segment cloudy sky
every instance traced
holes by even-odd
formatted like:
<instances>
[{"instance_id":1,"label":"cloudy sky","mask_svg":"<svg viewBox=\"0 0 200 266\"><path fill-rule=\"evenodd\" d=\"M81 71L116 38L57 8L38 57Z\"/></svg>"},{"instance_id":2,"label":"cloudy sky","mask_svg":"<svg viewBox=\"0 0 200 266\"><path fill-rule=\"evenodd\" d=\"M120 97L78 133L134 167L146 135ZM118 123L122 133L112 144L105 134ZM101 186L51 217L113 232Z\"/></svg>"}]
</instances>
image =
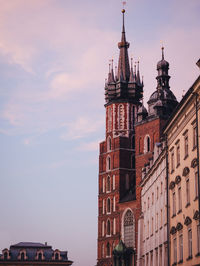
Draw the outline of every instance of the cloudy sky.
<instances>
[{"instance_id":1,"label":"cloudy sky","mask_svg":"<svg viewBox=\"0 0 200 266\"><path fill-rule=\"evenodd\" d=\"M74 260L74 266L94 266L96 262L98 171L98 142L104 138L104 82L107 75L109 60L113 58L116 63L119 55L117 45L121 35L121 0L0 0L0 148L0 200L1 204L0 225L0 250L20 241L29 241L46 242L62 250L68 250L70 259ZM200 57L200 19L200 0L127 0L126 9L126 25L127 39L131 44L129 51L135 61L139 59L141 72L144 77L145 102L156 88L156 64L161 58L161 42L165 47L165 58L170 62L171 88L179 100L199 75L199 70L195 64Z\"/></svg>"}]
</instances>

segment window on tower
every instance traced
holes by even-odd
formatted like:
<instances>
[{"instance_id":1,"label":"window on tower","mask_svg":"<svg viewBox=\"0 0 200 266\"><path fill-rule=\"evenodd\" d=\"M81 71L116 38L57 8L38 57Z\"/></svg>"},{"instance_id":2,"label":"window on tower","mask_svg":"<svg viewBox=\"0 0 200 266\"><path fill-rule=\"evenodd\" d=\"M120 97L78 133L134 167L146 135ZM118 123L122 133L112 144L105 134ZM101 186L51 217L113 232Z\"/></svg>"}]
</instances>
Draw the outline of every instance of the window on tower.
<instances>
[{"instance_id":1,"label":"window on tower","mask_svg":"<svg viewBox=\"0 0 200 266\"><path fill-rule=\"evenodd\" d=\"M111 213L111 201L109 197L107 200L107 213Z\"/></svg>"},{"instance_id":2,"label":"window on tower","mask_svg":"<svg viewBox=\"0 0 200 266\"><path fill-rule=\"evenodd\" d=\"M150 152L150 145L151 141L150 140L150 136L148 135L146 135L144 141L144 153Z\"/></svg>"},{"instance_id":3,"label":"window on tower","mask_svg":"<svg viewBox=\"0 0 200 266\"><path fill-rule=\"evenodd\" d=\"M127 248L128 247L132 247L132 248L134 247L135 239L135 224L133 214L131 210L129 209L128 209L125 214L124 219L124 242Z\"/></svg>"},{"instance_id":4,"label":"window on tower","mask_svg":"<svg viewBox=\"0 0 200 266\"><path fill-rule=\"evenodd\" d=\"M109 175L107 178L107 184L106 191L109 192L111 191L111 179Z\"/></svg>"},{"instance_id":5,"label":"window on tower","mask_svg":"<svg viewBox=\"0 0 200 266\"><path fill-rule=\"evenodd\" d=\"M106 160L106 165L107 171L111 169L111 159L109 155Z\"/></svg>"},{"instance_id":6,"label":"window on tower","mask_svg":"<svg viewBox=\"0 0 200 266\"><path fill-rule=\"evenodd\" d=\"M108 132L110 132L112 128L112 110L110 106L108 109Z\"/></svg>"},{"instance_id":7,"label":"window on tower","mask_svg":"<svg viewBox=\"0 0 200 266\"><path fill-rule=\"evenodd\" d=\"M107 236L110 236L111 234L111 226L109 218L107 221L107 229L106 227L107 231Z\"/></svg>"},{"instance_id":8,"label":"window on tower","mask_svg":"<svg viewBox=\"0 0 200 266\"><path fill-rule=\"evenodd\" d=\"M112 256L109 254L111 254L110 249L110 245L108 241L106 248L107 252L106 251L107 255L106 253L107 257L108 257Z\"/></svg>"},{"instance_id":9,"label":"window on tower","mask_svg":"<svg viewBox=\"0 0 200 266\"><path fill-rule=\"evenodd\" d=\"M107 151L111 151L111 137L109 136L107 140Z\"/></svg>"}]
</instances>

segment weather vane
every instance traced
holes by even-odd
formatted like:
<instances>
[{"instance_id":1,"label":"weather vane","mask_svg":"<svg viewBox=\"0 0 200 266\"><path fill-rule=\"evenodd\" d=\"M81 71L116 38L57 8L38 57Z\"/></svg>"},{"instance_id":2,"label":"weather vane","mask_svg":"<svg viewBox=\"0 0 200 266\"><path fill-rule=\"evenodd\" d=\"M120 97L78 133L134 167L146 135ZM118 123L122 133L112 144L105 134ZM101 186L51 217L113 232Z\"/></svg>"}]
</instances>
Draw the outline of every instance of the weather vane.
<instances>
[{"instance_id":1,"label":"weather vane","mask_svg":"<svg viewBox=\"0 0 200 266\"><path fill-rule=\"evenodd\" d=\"M124 1L122 2L123 6L123 10L125 8L126 2L127 1Z\"/></svg>"}]
</instances>

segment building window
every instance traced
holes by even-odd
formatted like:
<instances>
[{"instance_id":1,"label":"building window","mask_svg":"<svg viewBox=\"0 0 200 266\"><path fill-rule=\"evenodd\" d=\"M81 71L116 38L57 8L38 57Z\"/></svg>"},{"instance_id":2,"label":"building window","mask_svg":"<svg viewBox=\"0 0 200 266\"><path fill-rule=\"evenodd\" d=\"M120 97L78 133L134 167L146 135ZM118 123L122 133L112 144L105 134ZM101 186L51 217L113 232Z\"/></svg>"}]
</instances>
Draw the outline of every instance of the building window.
<instances>
[{"instance_id":1,"label":"building window","mask_svg":"<svg viewBox=\"0 0 200 266\"><path fill-rule=\"evenodd\" d=\"M106 225L107 229L107 236L110 236L111 234L111 227L110 220L107 220L107 227Z\"/></svg>"},{"instance_id":2,"label":"building window","mask_svg":"<svg viewBox=\"0 0 200 266\"><path fill-rule=\"evenodd\" d=\"M162 227L163 221L163 212L161 208L160 213L160 229Z\"/></svg>"},{"instance_id":3,"label":"building window","mask_svg":"<svg viewBox=\"0 0 200 266\"><path fill-rule=\"evenodd\" d=\"M158 248L156 248L156 249L155 253L156 251L155 262L155 266L158 266Z\"/></svg>"},{"instance_id":4,"label":"building window","mask_svg":"<svg viewBox=\"0 0 200 266\"><path fill-rule=\"evenodd\" d=\"M111 151L111 137L109 136L107 140L107 151Z\"/></svg>"},{"instance_id":5,"label":"building window","mask_svg":"<svg viewBox=\"0 0 200 266\"><path fill-rule=\"evenodd\" d=\"M184 145L185 159L188 155L189 148L188 145L188 132L187 130L184 134Z\"/></svg>"},{"instance_id":6,"label":"building window","mask_svg":"<svg viewBox=\"0 0 200 266\"><path fill-rule=\"evenodd\" d=\"M8 260L9 256L9 252L7 251L5 251L4 254L4 260Z\"/></svg>"},{"instance_id":7,"label":"building window","mask_svg":"<svg viewBox=\"0 0 200 266\"><path fill-rule=\"evenodd\" d=\"M154 203L154 193L152 193L152 207Z\"/></svg>"},{"instance_id":8,"label":"building window","mask_svg":"<svg viewBox=\"0 0 200 266\"><path fill-rule=\"evenodd\" d=\"M107 213L111 213L111 201L109 197L107 200Z\"/></svg>"},{"instance_id":9,"label":"building window","mask_svg":"<svg viewBox=\"0 0 200 266\"><path fill-rule=\"evenodd\" d=\"M113 190L115 190L115 175L113 175Z\"/></svg>"},{"instance_id":10,"label":"building window","mask_svg":"<svg viewBox=\"0 0 200 266\"><path fill-rule=\"evenodd\" d=\"M40 260L41 262L42 258L42 253L40 251L38 255L38 260Z\"/></svg>"},{"instance_id":11,"label":"building window","mask_svg":"<svg viewBox=\"0 0 200 266\"><path fill-rule=\"evenodd\" d=\"M195 198L198 198L198 172L195 172Z\"/></svg>"},{"instance_id":12,"label":"building window","mask_svg":"<svg viewBox=\"0 0 200 266\"><path fill-rule=\"evenodd\" d=\"M149 238L149 221L147 221L147 238Z\"/></svg>"},{"instance_id":13,"label":"building window","mask_svg":"<svg viewBox=\"0 0 200 266\"><path fill-rule=\"evenodd\" d=\"M127 211L124 217L124 242L127 248L128 247L132 247L132 248L134 247L135 235L135 224L133 214L131 210L127 210Z\"/></svg>"},{"instance_id":14,"label":"building window","mask_svg":"<svg viewBox=\"0 0 200 266\"><path fill-rule=\"evenodd\" d=\"M106 188L107 192L110 192L111 190L111 180L110 176L107 176L107 184Z\"/></svg>"},{"instance_id":15,"label":"building window","mask_svg":"<svg viewBox=\"0 0 200 266\"><path fill-rule=\"evenodd\" d=\"M160 261L159 265L162 266L162 245L160 248L160 254L159 263Z\"/></svg>"},{"instance_id":16,"label":"building window","mask_svg":"<svg viewBox=\"0 0 200 266\"><path fill-rule=\"evenodd\" d=\"M171 152L171 174L174 170L174 149L172 149Z\"/></svg>"},{"instance_id":17,"label":"building window","mask_svg":"<svg viewBox=\"0 0 200 266\"><path fill-rule=\"evenodd\" d=\"M109 133L112 129L112 110L110 106L108 109L108 131Z\"/></svg>"},{"instance_id":18,"label":"building window","mask_svg":"<svg viewBox=\"0 0 200 266\"><path fill-rule=\"evenodd\" d=\"M179 213L182 209L182 199L181 186L179 186L178 189L178 211Z\"/></svg>"},{"instance_id":19,"label":"building window","mask_svg":"<svg viewBox=\"0 0 200 266\"><path fill-rule=\"evenodd\" d=\"M197 144L197 133L196 135L197 131L196 122L193 126L193 149L196 148Z\"/></svg>"},{"instance_id":20,"label":"building window","mask_svg":"<svg viewBox=\"0 0 200 266\"><path fill-rule=\"evenodd\" d=\"M190 227L188 230L188 257L191 258L192 256L192 230Z\"/></svg>"},{"instance_id":21,"label":"building window","mask_svg":"<svg viewBox=\"0 0 200 266\"><path fill-rule=\"evenodd\" d=\"M116 206L115 195L113 198L113 212L115 212L116 208Z\"/></svg>"},{"instance_id":22,"label":"building window","mask_svg":"<svg viewBox=\"0 0 200 266\"><path fill-rule=\"evenodd\" d=\"M200 253L200 224L198 224L197 227L197 251L199 255Z\"/></svg>"},{"instance_id":23,"label":"building window","mask_svg":"<svg viewBox=\"0 0 200 266\"><path fill-rule=\"evenodd\" d=\"M126 174L125 185L126 190L129 190L129 176L130 175Z\"/></svg>"},{"instance_id":24,"label":"building window","mask_svg":"<svg viewBox=\"0 0 200 266\"><path fill-rule=\"evenodd\" d=\"M148 210L149 208L150 201L148 196L148 198Z\"/></svg>"},{"instance_id":25,"label":"building window","mask_svg":"<svg viewBox=\"0 0 200 266\"><path fill-rule=\"evenodd\" d=\"M148 134L146 137L145 135L144 146L144 153L150 152L150 138Z\"/></svg>"},{"instance_id":26,"label":"building window","mask_svg":"<svg viewBox=\"0 0 200 266\"><path fill-rule=\"evenodd\" d=\"M175 237L173 240L173 251L174 259L174 263L177 263L177 240Z\"/></svg>"},{"instance_id":27,"label":"building window","mask_svg":"<svg viewBox=\"0 0 200 266\"><path fill-rule=\"evenodd\" d=\"M176 154L177 168L180 164L180 142L178 142L176 148Z\"/></svg>"},{"instance_id":28,"label":"building window","mask_svg":"<svg viewBox=\"0 0 200 266\"><path fill-rule=\"evenodd\" d=\"M107 171L110 170L111 170L111 159L109 155L106 159L106 165Z\"/></svg>"},{"instance_id":29,"label":"building window","mask_svg":"<svg viewBox=\"0 0 200 266\"><path fill-rule=\"evenodd\" d=\"M107 253L107 257L110 257L111 256L110 245L108 241L106 248Z\"/></svg>"},{"instance_id":30,"label":"building window","mask_svg":"<svg viewBox=\"0 0 200 266\"><path fill-rule=\"evenodd\" d=\"M187 207L190 203L190 188L189 179L187 179L186 182L186 205Z\"/></svg>"},{"instance_id":31,"label":"building window","mask_svg":"<svg viewBox=\"0 0 200 266\"><path fill-rule=\"evenodd\" d=\"M156 213L156 232L158 229L158 213Z\"/></svg>"},{"instance_id":32,"label":"building window","mask_svg":"<svg viewBox=\"0 0 200 266\"><path fill-rule=\"evenodd\" d=\"M154 229L153 231L154 225L154 220L152 216L152 218L151 231L151 235L153 235L153 233Z\"/></svg>"},{"instance_id":33,"label":"building window","mask_svg":"<svg viewBox=\"0 0 200 266\"><path fill-rule=\"evenodd\" d=\"M104 228L105 224L104 226L104 220L102 223L102 238L104 235Z\"/></svg>"},{"instance_id":34,"label":"building window","mask_svg":"<svg viewBox=\"0 0 200 266\"><path fill-rule=\"evenodd\" d=\"M113 224L113 234L116 234L116 219L114 217Z\"/></svg>"},{"instance_id":35,"label":"building window","mask_svg":"<svg viewBox=\"0 0 200 266\"><path fill-rule=\"evenodd\" d=\"M21 252L21 260L24 261L25 259L25 252Z\"/></svg>"},{"instance_id":36,"label":"building window","mask_svg":"<svg viewBox=\"0 0 200 266\"><path fill-rule=\"evenodd\" d=\"M172 195L173 207L172 212L173 210L172 215L175 216L176 214L176 199L175 190Z\"/></svg>"},{"instance_id":37,"label":"building window","mask_svg":"<svg viewBox=\"0 0 200 266\"><path fill-rule=\"evenodd\" d=\"M179 236L179 261L182 261L183 259L183 236L181 233Z\"/></svg>"}]
</instances>

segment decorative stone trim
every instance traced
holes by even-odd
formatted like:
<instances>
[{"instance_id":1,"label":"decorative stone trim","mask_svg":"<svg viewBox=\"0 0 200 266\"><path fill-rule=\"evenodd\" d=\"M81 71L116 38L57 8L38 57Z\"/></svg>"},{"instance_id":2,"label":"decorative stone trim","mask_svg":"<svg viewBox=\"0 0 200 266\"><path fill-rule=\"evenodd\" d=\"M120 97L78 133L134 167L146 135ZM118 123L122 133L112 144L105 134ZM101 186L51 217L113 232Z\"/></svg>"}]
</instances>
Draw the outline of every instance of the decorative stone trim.
<instances>
[{"instance_id":1,"label":"decorative stone trim","mask_svg":"<svg viewBox=\"0 0 200 266\"><path fill-rule=\"evenodd\" d=\"M183 225L179 222L178 224L177 222L176 230L179 231L182 229L183 229Z\"/></svg>"},{"instance_id":2,"label":"decorative stone trim","mask_svg":"<svg viewBox=\"0 0 200 266\"><path fill-rule=\"evenodd\" d=\"M184 225L185 224L187 226L192 223L192 221L190 217L188 215L185 219Z\"/></svg>"},{"instance_id":3,"label":"decorative stone trim","mask_svg":"<svg viewBox=\"0 0 200 266\"><path fill-rule=\"evenodd\" d=\"M185 167L183 170L183 171L182 175L185 176L187 176L188 175L190 171L188 167Z\"/></svg>"},{"instance_id":4,"label":"decorative stone trim","mask_svg":"<svg viewBox=\"0 0 200 266\"><path fill-rule=\"evenodd\" d=\"M176 175L175 182L176 184L180 183L181 179L182 178L178 175L177 177Z\"/></svg>"},{"instance_id":5,"label":"decorative stone trim","mask_svg":"<svg viewBox=\"0 0 200 266\"><path fill-rule=\"evenodd\" d=\"M191 167L194 168L196 167L198 163L197 158L194 158L191 163Z\"/></svg>"},{"instance_id":6,"label":"decorative stone trim","mask_svg":"<svg viewBox=\"0 0 200 266\"><path fill-rule=\"evenodd\" d=\"M175 182L173 181L171 181L169 186L170 187L168 188L172 190L175 186Z\"/></svg>"}]
</instances>

